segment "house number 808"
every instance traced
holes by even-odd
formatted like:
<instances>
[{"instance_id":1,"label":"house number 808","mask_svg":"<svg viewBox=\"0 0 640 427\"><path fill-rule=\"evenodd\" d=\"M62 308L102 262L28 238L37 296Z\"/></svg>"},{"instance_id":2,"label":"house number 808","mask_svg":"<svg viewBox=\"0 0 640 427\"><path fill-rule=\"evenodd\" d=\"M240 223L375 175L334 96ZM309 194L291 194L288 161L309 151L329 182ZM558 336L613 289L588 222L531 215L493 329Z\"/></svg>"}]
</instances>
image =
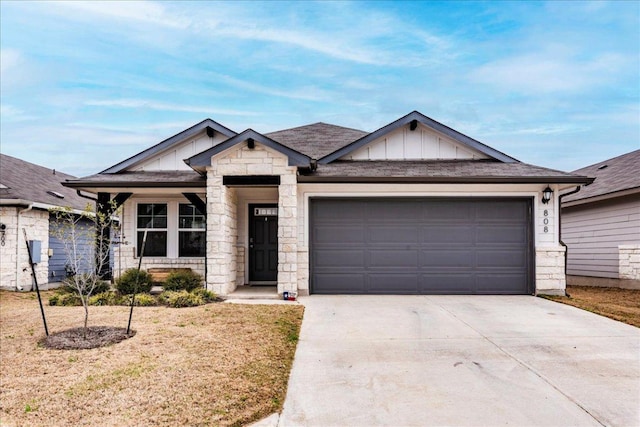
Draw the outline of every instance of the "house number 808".
<instances>
[{"instance_id":1,"label":"house number 808","mask_svg":"<svg viewBox=\"0 0 640 427\"><path fill-rule=\"evenodd\" d=\"M544 226L543 231L544 233L548 233L548 218L546 218L549 214L547 209L546 208L543 212L543 214L545 217L543 221Z\"/></svg>"}]
</instances>

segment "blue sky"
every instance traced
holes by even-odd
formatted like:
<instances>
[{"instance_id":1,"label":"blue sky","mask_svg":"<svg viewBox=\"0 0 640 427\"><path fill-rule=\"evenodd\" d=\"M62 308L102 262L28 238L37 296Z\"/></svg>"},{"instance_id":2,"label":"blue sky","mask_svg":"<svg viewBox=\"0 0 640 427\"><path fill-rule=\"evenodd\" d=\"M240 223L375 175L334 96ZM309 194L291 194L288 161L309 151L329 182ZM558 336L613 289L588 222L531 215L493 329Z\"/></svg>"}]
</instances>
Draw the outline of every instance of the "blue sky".
<instances>
[{"instance_id":1,"label":"blue sky","mask_svg":"<svg viewBox=\"0 0 640 427\"><path fill-rule=\"evenodd\" d=\"M640 1L594 2L274 2L0 2L1 81L0 152L79 176L96 173L208 117L239 132L247 128L267 132L321 121L371 131L415 110L525 162L568 171L640 148Z\"/></svg>"}]
</instances>

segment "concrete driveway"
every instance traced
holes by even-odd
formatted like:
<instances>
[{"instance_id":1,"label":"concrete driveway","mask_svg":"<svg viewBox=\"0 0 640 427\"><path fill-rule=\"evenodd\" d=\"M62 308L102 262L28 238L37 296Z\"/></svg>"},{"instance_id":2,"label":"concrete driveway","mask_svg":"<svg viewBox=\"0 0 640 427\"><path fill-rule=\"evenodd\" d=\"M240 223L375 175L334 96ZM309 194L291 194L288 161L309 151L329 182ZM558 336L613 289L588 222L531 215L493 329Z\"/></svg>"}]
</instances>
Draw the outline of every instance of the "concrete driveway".
<instances>
[{"instance_id":1,"label":"concrete driveway","mask_svg":"<svg viewBox=\"0 0 640 427\"><path fill-rule=\"evenodd\" d=\"M300 339L279 426L441 426L640 426L640 329L568 306L529 296L311 296L301 298L306 308Z\"/></svg>"}]
</instances>

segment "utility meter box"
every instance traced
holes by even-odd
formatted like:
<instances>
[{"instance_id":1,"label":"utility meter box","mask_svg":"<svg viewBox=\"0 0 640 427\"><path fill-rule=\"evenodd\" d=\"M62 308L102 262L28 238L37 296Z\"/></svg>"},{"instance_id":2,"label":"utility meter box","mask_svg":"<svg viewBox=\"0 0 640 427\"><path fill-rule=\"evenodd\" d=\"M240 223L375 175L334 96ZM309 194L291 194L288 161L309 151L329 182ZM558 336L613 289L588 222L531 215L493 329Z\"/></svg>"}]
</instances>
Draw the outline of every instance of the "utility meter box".
<instances>
[{"instance_id":1,"label":"utility meter box","mask_svg":"<svg viewBox=\"0 0 640 427\"><path fill-rule=\"evenodd\" d=\"M37 264L41 262L41 243L43 243L39 240L30 240L29 243L29 247L32 263Z\"/></svg>"}]
</instances>

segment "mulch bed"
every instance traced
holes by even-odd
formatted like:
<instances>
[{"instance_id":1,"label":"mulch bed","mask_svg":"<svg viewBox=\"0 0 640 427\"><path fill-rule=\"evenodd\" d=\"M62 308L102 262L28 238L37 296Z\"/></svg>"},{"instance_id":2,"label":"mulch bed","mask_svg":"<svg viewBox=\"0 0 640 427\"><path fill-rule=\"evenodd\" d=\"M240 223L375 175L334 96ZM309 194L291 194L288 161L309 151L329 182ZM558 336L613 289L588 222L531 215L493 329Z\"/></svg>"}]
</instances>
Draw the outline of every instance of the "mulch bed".
<instances>
[{"instance_id":1,"label":"mulch bed","mask_svg":"<svg viewBox=\"0 0 640 427\"><path fill-rule=\"evenodd\" d=\"M115 344L134 336L136 331L131 329L128 336L125 328L119 327L99 326L87 327L86 335L83 327L64 330L51 334L38 342L41 346L52 349L63 350L91 349Z\"/></svg>"}]
</instances>

